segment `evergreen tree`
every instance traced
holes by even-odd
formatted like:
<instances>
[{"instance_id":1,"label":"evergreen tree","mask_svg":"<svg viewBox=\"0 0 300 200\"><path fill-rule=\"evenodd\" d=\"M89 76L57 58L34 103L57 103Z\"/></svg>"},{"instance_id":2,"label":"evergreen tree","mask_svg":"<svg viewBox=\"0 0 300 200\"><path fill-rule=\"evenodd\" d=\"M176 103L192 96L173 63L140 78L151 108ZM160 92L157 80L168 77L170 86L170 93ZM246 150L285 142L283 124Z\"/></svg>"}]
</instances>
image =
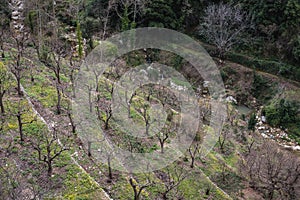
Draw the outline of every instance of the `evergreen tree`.
<instances>
[{"instance_id":1,"label":"evergreen tree","mask_svg":"<svg viewBox=\"0 0 300 200\"><path fill-rule=\"evenodd\" d=\"M172 8L174 3L173 0L152 0L147 6L146 11L144 17L145 22L144 23L145 26L160 27L175 29L178 28L178 22L179 18L176 15Z\"/></svg>"},{"instance_id":2,"label":"evergreen tree","mask_svg":"<svg viewBox=\"0 0 300 200\"><path fill-rule=\"evenodd\" d=\"M254 113L252 113L248 122L248 130L250 130L254 131L255 130L255 126L257 122L256 118L256 114Z\"/></svg>"},{"instance_id":3,"label":"evergreen tree","mask_svg":"<svg viewBox=\"0 0 300 200\"><path fill-rule=\"evenodd\" d=\"M258 39L263 39L264 43L265 49L269 49L265 52L273 56L278 56L279 58L283 58L287 61L293 63L297 63L298 56L294 53L298 47L298 40L300 29L300 0L273 0L269 1L261 0L243 0L235 2L242 5L245 10L249 11L252 15L257 28L254 36Z\"/></svg>"}]
</instances>

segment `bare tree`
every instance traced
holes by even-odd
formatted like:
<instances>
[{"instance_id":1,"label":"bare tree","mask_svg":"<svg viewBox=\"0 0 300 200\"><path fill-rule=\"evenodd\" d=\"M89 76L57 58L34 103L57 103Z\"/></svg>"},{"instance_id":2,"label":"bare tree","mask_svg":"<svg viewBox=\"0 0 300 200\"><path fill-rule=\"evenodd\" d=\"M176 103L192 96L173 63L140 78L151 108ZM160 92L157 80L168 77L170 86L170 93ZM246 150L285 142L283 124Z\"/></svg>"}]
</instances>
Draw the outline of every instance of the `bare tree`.
<instances>
[{"instance_id":1,"label":"bare tree","mask_svg":"<svg viewBox=\"0 0 300 200\"><path fill-rule=\"evenodd\" d=\"M204 16L201 22L200 34L204 36L210 43L216 45L218 52L219 58L223 59L226 52L230 50L232 46L241 41L241 35L251 26L250 15L247 13L242 11L242 10L238 5L234 6L230 4L225 4L221 3L219 4L213 4L207 7L204 12Z\"/></svg>"},{"instance_id":2,"label":"bare tree","mask_svg":"<svg viewBox=\"0 0 300 200\"><path fill-rule=\"evenodd\" d=\"M97 100L98 100L100 92L99 85L99 79L102 73L100 73L102 72L96 69L93 69L93 73L95 77L94 81L95 79L95 91L97 96ZM101 55L102 57L102 54Z\"/></svg>"},{"instance_id":3,"label":"bare tree","mask_svg":"<svg viewBox=\"0 0 300 200\"><path fill-rule=\"evenodd\" d=\"M47 37L43 38L44 52L45 56L41 56L41 62L49 69L54 73L55 81L55 85L57 96L56 106L56 110L57 114L61 114L62 110L61 105L64 86L61 79L61 76L63 72L63 66L64 68L63 62L64 60L67 56L67 52L70 51L69 46L68 46L66 41L63 40L60 34L59 29L59 23L56 12L56 6L57 6L55 1L53 1L52 4L52 9L51 14L48 14L51 20L49 31L51 36L46 38Z\"/></svg>"},{"instance_id":4,"label":"bare tree","mask_svg":"<svg viewBox=\"0 0 300 200\"><path fill-rule=\"evenodd\" d=\"M204 98L199 98L199 105L201 109L200 110L200 115L203 121L204 122L208 122L209 120L211 109L211 105L208 99Z\"/></svg>"},{"instance_id":5,"label":"bare tree","mask_svg":"<svg viewBox=\"0 0 300 200\"><path fill-rule=\"evenodd\" d=\"M57 39L56 41L52 41L50 45L50 49L51 49L46 60L41 61L45 64L45 66L48 68L54 73L55 77L55 86L57 94L56 110L57 114L61 114L61 103L62 99L63 87L61 79L62 67L62 59L66 56L64 47Z\"/></svg>"},{"instance_id":6,"label":"bare tree","mask_svg":"<svg viewBox=\"0 0 300 200\"><path fill-rule=\"evenodd\" d=\"M175 123L171 123L173 122L168 121L162 129L163 130L155 130L156 134L155 135L159 142L161 149L161 153L164 153L164 149L166 141L171 137L174 131L176 131L177 127L177 124ZM160 123L159 120L156 120L154 121Z\"/></svg>"},{"instance_id":7,"label":"bare tree","mask_svg":"<svg viewBox=\"0 0 300 200\"><path fill-rule=\"evenodd\" d=\"M129 97L128 92L129 91L125 90L125 100L127 104L126 106L128 115L128 118L131 118L131 104L133 99L136 94L136 92L132 93L134 94L130 96Z\"/></svg>"},{"instance_id":8,"label":"bare tree","mask_svg":"<svg viewBox=\"0 0 300 200\"><path fill-rule=\"evenodd\" d=\"M141 115L144 121L145 125L145 133L148 137L149 133L151 122L149 111L150 109L150 105L144 102L141 108L137 110Z\"/></svg>"},{"instance_id":9,"label":"bare tree","mask_svg":"<svg viewBox=\"0 0 300 200\"><path fill-rule=\"evenodd\" d=\"M105 129L108 129L109 125L109 121L112 117L112 100L114 89L114 82L107 79L105 79L104 82L104 90L109 93L111 99L109 99L106 97L102 97L98 96L97 104L98 118L101 119L101 114L100 110L104 111L105 115L104 121L105 125Z\"/></svg>"},{"instance_id":10,"label":"bare tree","mask_svg":"<svg viewBox=\"0 0 300 200\"><path fill-rule=\"evenodd\" d=\"M113 0L112 3L114 9L121 20L122 24L122 28L120 28L124 31L133 28L135 28L136 24L137 16L140 14L142 14L145 8L146 2L146 0Z\"/></svg>"},{"instance_id":11,"label":"bare tree","mask_svg":"<svg viewBox=\"0 0 300 200\"><path fill-rule=\"evenodd\" d=\"M169 137L169 132L168 130L164 130L159 132L156 134L157 139L158 138L160 145L161 149L161 153L164 153L164 147L165 143Z\"/></svg>"},{"instance_id":12,"label":"bare tree","mask_svg":"<svg viewBox=\"0 0 300 200\"><path fill-rule=\"evenodd\" d=\"M23 118L22 116L29 111L26 109L24 109L23 104L22 106L19 100L18 104L18 106L17 113L15 115L17 118L19 130L20 137L20 141L23 142L24 140L23 125L30 123L31 123L36 119L34 119L29 122L25 122L24 123Z\"/></svg>"},{"instance_id":13,"label":"bare tree","mask_svg":"<svg viewBox=\"0 0 300 200\"><path fill-rule=\"evenodd\" d=\"M300 162L298 158L294 155L292 153L281 150L273 141L267 141L255 151L251 151L249 155L247 155L244 163L240 166L242 173L247 176L250 182L251 186L259 191L263 194L265 198L270 200L275 198L275 195L280 195L280 199L299 199L300 195L299 191L300 185Z\"/></svg>"},{"instance_id":14,"label":"bare tree","mask_svg":"<svg viewBox=\"0 0 300 200\"><path fill-rule=\"evenodd\" d=\"M110 148L112 147L110 147L105 144L104 145L103 144L99 150L98 148L98 152L101 152L102 155L103 153L106 159L108 170L108 182L111 182L113 179L112 165L112 161L114 157L114 151ZM91 150L90 150L92 142L89 142L89 148L88 153L91 157L92 153L91 155ZM108 141L104 139L100 142L106 141L106 142Z\"/></svg>"},{"instance_id":15,"label":"bare tree","mask_svg":"<svg viewBox=\"0 0 300 200\"><path fill-rule=\"evenodd\" d=\"M104 138L100 141L96 141L98 142L102 142L102 144L101 145L96 148L98 148L97 151L98 152L102 154L106 160L108 169L108 182L111 182L113 180L112 163L113 159L115 158L113 149L111 147L109 141ZM88 156L92 156L93 155L91 149L92 151L92 145L93 141L88 141Z\"/></svg>"},{"instance_id":16,"label":"bare tree","mask_svg":"<svg viewBox=\"0 0 300 200\"><path fill-rule=\"evenodd\" d=\"M253 147L256 141L257 140L253 137L249 137L251 138L247 139L247 149L249 154L250 154Z\"/></svg>"},{"instance_id":17,"label":"bare tree","mask_svg":"<svg viewBox=\"0 0 300 200\"><path fill-rule=\"evenodd\" d=\"M103 127L107 130L109 126L109 120L111 119L112 115L111 100L108 100L104 98L100 98L98 102L97 101L98 105L97 104L98 108L100 108L98 112L98 118L101 119L101 114L100 110L104 111L105 115L104 120L105 127Z\"/></svg>"},{"instance_id":18,"label":"bare tree","mask_svg":"<svg viewBox=\"0 0 300 200\"><path fill-rule=\"evenodd\" d=\"M72 113L71 103L72 102L68 101L68 106L67 113L68 119L69 119L72 130L72 133L75 134L76 132L76 124L74 120L74 117Z\"/></svg>"},{"instance_id":19,"label":"bare tree","mask_svg":"<svg viewBox=\"0 0 300 200\"><path fill-rule=\"evenodd\" d=\"M150 177L146 174L145 173L146 179L146 181L139 181L133 178L133 177L132 175L129 179L129 182L133 190L134 194L134 200L140 200L141 198L142 191L151 186L154 185L154 182L150 180Z\"/></svg>"},{"instance_id":20,"label":"bare tree","mask_svg":"<svg viewBox=\"0 0 300 200\"><path fill-rule=\"evenodd\" d=\"M12 35L14 39L17 52L11 54L14 59L13 60L10 65L11 71L14 75L17 81L17 91L19 96L22 96L21 87L21 79L26 68L26 66L24 63L23 56L25 48L25 44L28 39L28 34L25 27L24 22L24 4L23 0L11 0L10 4L10 8L12 12L12 25L11 29Z\"/></svg>"},{"instance_id":21,"label":"bare tree","mask_svg":"<svg viewBox=\"0 0 300 200\"><path fill-rule=\"evenodd\" d=\"M111 163L113 154L110 150L110 152L107 152L106 156L107 155L108 172L109 180L111 181L113 179L112 170Z\"/></svg>"},{"instance_id":22,"label":"bare tree","mask_svg":"<svg viewBox=\"0 0 300 200\"><path fill-rule=\"evenodd\" d=\"M69 59L69 61L68 72L65 74L68 74L71 84L72 92L72 97L74 98L76 97L75 90L75 81L76 75L79 70L80 66L82 62L80 59L76 59L73 54L73 51Z\"/></svg>"},{"instance_id":23,"label":"bare tree","mask_svg":"<svg viewBox=\"0 0 300 200\"><path fill-rule=\"evenodd\" d=\"M31 139L31 145L33 149L37 151L39 160L47 165L47 170L49 178L52 174L53 170L53 161L59 157L63 152L68 150L69 148L65 145L59 142L58 135L58 131L54 127L53 131L50 132L46 130L45 129L40 132L43 133Z\"/></svg>"},{"instance_id":24,"label":"bare tree","mask_svg":"<svg viewBox=\"0 0 300 200\"><path fill-rule=\"evenodd\" d=\"M8 107L8 108L10 115L11 115L17 118L18 128L19 132L20 140L22 143L25 139L24 133L23 131L23 127L24 125L33 123L36 119L35 117L29 120L30 121L24 119L24 116L29 113L30 109L29 105L28 105L27 101L21 98L18 98L16 102L12 102L14 103Z\"/></svg>"},{"instance_id":25,"label":"bare tree","mask_svg":"<svg viewBox=\"0 0 300 200\"><path fill-rule=\"evenodd\" d=\"M222 153L225 153L224 146L225 148L225 143L229 137L231 132L230 127L226 126L224 126L222 131L218 139L219 147Z\"/></svg>"},{"instance_id":26,"label":"bare tree","mask_svg":"<svg viewBox=\"0 0 300 200\"><path fill-rule=\"evenodd\" d=\"M189 147L188 151L191 158L191 162L190 167L193 168L194 168L194 164L196 156L198 155L200 151L200 147L201 147L199 142L195 142Z\"/></svg>"},{"instance_id":27,"label":"bare tree","mask_svg":"<svg viewBox=\"0 0 300 200\"><path fill-rule=\"evenodd\" d=\"M23 96L23 94L21 90L21 80L26 69L26 67L23 60L22 60L24 48L23 46L25 41L22 41L18 39L14 38L16 39L17 47L18 50L17 50L16 54L12 54L13 59L14 58L10 65L11 72L12 72L17 82L17 91L19 96ZM25 38L23 39L25 40Z\"/></svg>"},{"instance_id":28,"label":"bare tree","mask_svg":"<svg viewBox=\"0 0 300 200\"><path fill-rule=\"evenodd\" d=\"M103 41L106 37L106 36L108 25L109 17L111 13L111 11L113 8L114 0L110 0L108 1L108 5L107 7L104 11L104 14L102 16L103 28L103 32L101 38Z\"/></svg>"},{"instance_id":29,"label":"bare tree","mask_svg":"<svg viewBox=\"0 0 300 200\"><path fill-rule=\"evenodd\" d=\"M234 121L236 120L238 115L236 111L232 105L231 104L227 104L227 121L230 122L231 126L234 126Z\"/></svg>"},{"instance_id":30,"label":"bare tree","mask_svg":"<svg viewBox=\"0 0 300 200\"><path fill-rule=\"evenodd\" d=\"M175 190L189 175L190 174L185 171L183 166L174 166L172 167L167 167L166 169L166 173L161 176L164 176L159 178L162 180L163 180L164 186L164 190L162 193L162 197L164 200L171 199L175 199L173 198L177 195L175 193L174 197L169 197L171 192Z\"/></svg>"},{"instance_id":31,"label":"bare tree","mask_svg":"<svg viewBox=\"0 0 300 200\"><path fill-rule=\"evenodd\" d=\"M9 73L9 72L4 65L5 64L0 63L0 103L1 113L4 114L5 112L4 104L3 102L3 98L5 94L11 85L11 77Z\"/></svg>"},{"instance_id":32,"label":"bare tree","mask_svg":"<svg viewBox=\"0 0 300 200\"><path fill-rule=\"evenodd\" d=\"M26 200L39 199L43 199L49 191L54 186L51 181L46 181L41 177L36 177L38 178L33 177L28 180L28 174L24 173L22 169L22 165L19 164L17 160L6 153L6 152L11 150L8 150L14 146L11 143L12 140L9 140L11 144L4 148L5 150L0 148L0 177L1 175L0 184L0 191L2 199L13 200ZM54 184L60 184L59 181ZM5 156L2 156L4 152Z\"/></svg>"}]
</instances>

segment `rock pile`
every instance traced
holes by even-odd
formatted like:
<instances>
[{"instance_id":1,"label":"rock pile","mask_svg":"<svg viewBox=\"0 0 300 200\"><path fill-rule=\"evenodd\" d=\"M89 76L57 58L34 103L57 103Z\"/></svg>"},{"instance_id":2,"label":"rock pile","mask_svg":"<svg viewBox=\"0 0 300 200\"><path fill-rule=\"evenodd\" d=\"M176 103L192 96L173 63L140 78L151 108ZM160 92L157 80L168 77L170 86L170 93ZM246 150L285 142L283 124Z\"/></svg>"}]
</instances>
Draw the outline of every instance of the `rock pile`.
<instances>
[{"instance_id":1,"label":"rock pile","mask_svg":"<svg viewBox=\"0 0 300 200\"><path fill-rule=\"evenodd\" d=\"M274 128L265 123L267 122L266 121L265 116L261 116L263 117L257 117L257 120L256 129L264 138L268 138L273 140L277 142L277 143L285 148L293 150L299 150L300 152L300 147L296 141L294 139L290 138L288 134L283 130L279 128Z\"/></svg>"}]
</instances>

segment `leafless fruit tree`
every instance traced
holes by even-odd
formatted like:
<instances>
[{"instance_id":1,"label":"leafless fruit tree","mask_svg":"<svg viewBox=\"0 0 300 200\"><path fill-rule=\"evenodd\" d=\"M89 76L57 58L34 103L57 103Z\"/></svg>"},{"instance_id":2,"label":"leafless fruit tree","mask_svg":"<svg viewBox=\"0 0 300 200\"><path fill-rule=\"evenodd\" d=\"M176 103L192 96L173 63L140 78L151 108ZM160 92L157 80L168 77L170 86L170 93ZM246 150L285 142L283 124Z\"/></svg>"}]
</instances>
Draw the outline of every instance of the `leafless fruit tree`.
<instances>
[{"instance_id":1,"label":"leafless fruit tree","mask_svg":"<svg viewBox=\"0 0 300 200\"><path fill-rule=\"evenodd\" d=\"M62 144L58 138L58 131L54 127L53 131L49 132L49 131L44 129L40 132L43 133L31 139L31 145L33 149L37 151L38 155L38 160L46 164L47 166L47 170L49 178L52 174L53 170L53 164L54 160L58 158L63 152L69 150L69 149L66 145Z\"/></svg>"},{"instance_id":2,"label":"leafless fruit tree","mask_svg":"<svg viewBox=\"0 0 300 200\"><path fill-rule=\"evenodd\" d=\"M262 193L266 199L272 200L276 196L280 196L280 199L299 199L300 195L299 191L300 185L300 162L298 158L290 152L280 149L278 145L271 141L265 141L265 143L255 150L251 151L246 157L244 162L240 166L242 173L248 177L251 186Z\"/></svg>"},{"instance_id":3,"label":"leafless fruit tree","mask_svg":"<svg viewBox=\"0 0 300 200\"><path fill-rule=\"evenodd\" d=\"M171 167L167 167L165 177L162 178L162 179L164 183L164 191L162 192L162 196L164 200L170 199L174 199L177 195L175 194L171 197L170 198L172 191L175 191L178 186L189 176L189 175L190 174L185 171L183 166L173 166Z\"/></svg>"},{"instance_id":4,"label":"leafless fruit tree","mask_svg":"<svg viewBox=\"0 0 300 200\"><path fill-rule=\"evenodd\" d=\"M147 188L155 184L150 178L147 174L145 174L146 178L146 180L144 181L138 181L138 180L133 178L133 176L132 175L129 179L129 182L133 190L134 194L134 200L139 200L141 199L142 191L143 191Z\"/></svg>"}]
</instances>

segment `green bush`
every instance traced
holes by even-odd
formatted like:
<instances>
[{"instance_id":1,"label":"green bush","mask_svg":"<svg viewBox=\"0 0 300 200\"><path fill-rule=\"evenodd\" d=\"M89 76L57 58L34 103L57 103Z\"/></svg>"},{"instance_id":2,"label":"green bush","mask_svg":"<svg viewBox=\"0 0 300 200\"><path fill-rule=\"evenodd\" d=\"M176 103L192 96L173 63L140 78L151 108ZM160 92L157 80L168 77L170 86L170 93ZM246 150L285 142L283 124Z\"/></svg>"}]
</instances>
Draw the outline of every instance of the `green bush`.
<instances>
[{"instance_id":1,"label":"green bush","mask_svg":"<svg viewBox=\"0 0 300 200\"><path fill-rule=\"evenodd\" d=\"M183 58L177 55L172 59L172 63L171 63L173 67L177 70L181 70L183 63Z\"/></svg>"},{"instance_id":2,"label":"green bush","mask_svg":"<svg viewBox=\"0 0 300 200\"><path fill-rule=\"evenodd\" d=\"M250 130L254 131L255 130L255 126L257 122L255 113L252 113L248 122L248 130Z\"/></svg>"},{"instance_id":3,"label":"green bush","mask_svg":"<svg viewBox=\"0 0 300 200\"><path fill-rule=\"evenodd\" d=\"M278 101L273 102L264 108L264 112L266 113L266 118L268 123L273 126L280 126L284 128L289 128L291 127L293 131L296 127L292 124L300 124L300 117L296 115L300 107L299 106L296 102L292 102L288 100L282 99Z\"/></svg>"}]
</instances>

